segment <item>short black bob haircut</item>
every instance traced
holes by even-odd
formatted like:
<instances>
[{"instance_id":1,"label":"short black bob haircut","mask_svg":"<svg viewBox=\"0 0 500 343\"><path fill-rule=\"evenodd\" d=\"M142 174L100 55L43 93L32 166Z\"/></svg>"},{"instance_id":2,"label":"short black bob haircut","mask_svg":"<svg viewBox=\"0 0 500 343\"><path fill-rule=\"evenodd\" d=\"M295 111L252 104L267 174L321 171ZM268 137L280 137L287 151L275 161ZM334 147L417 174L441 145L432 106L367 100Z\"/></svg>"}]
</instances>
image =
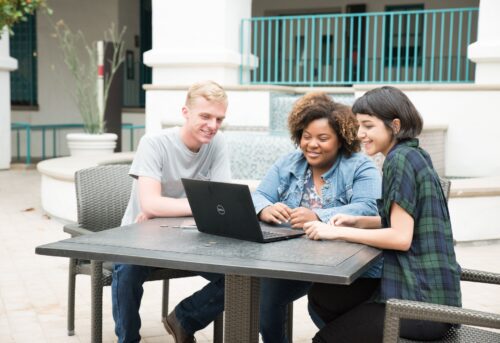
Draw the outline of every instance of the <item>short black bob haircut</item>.
<instances>
[{"instance_id":1,"label":"short black bob haircut","mask_svg":"<svg viewBox=\"0 0 500 343\"><path fill-rule=\"evenodd\" d=\"M395 138L399 141L415 138L421 133L423 126L423 119L413 104L405 94L400 90L394 87L388 86L383 86L369 91L355 101L351 110L356 114L365 114L377 117L392 131ZM396 134L392 125L394 119L400 119L400 128Z\"/></svg>"}]
</instances>

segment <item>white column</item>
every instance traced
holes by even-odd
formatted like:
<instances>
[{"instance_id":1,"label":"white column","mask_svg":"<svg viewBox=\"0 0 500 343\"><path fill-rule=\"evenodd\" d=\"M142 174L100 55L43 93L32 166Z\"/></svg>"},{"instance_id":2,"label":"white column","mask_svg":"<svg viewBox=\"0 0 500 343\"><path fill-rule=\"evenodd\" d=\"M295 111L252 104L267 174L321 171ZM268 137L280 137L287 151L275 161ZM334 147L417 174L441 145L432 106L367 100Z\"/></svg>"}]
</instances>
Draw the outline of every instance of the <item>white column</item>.
<instances>
[{"instance_id":1,"label":"white column","mask_svg":"<svg viewBox=\"0 0 500 343\"><path fill-rule=\"evenodd\" d=\"M11 160L11 133L10 129L11 123L10 83L10 71L17 69L17 60L10 57L9 54L9 35L6 29L0 32L0 169L9 169Z\"/></svg>"},{"instance_id":2,"label":"white column","mask_svg":"<svg viewBox=\"0 0 500 343\"><path fill-rule=\"evenodd\" d=\"M203 79L213 79L221 83L233 85L239 83L239 67L242 62L240 51L240 31L241 19L251 18L251 0L213 0L209 1L189 0L174 2L159 0L153 0L153 49L145 53L144 58L146 65L153 67L153 84L167 84L171 85L188 84Z\"/></svg>"},{"instance_id":3,"label":"white column","mask_svg":"<svg viewBox=\"0 0 500 343\"><path fill-rule=\"evenodd\" d=\"M480 0L479 8L478 29L478 36L477 41L471 44L468 48L468 54L470 59L476 63L476 69L475 84L500 84L500 25L498 21L500 12L500 1L496 0Z\"/></svg>"},{"instance_id":4,"label":"white column","mask_svg":"<svg viewBox=\"0 0 500 343\"><path fill-rule=\"evenodd\" d=\"M256 63L256 58L252 56L242 58L240 51L240 33L241 19L251 18L251 0L213 0L209 1L197 0L170 1L158 0L152 0L152 12L153 48L144 54L144 63L153 68L153 86L167 86L170 90L148 90L146 94L146 128L148 132L160 130L162 121L181 122L180 111L187 86L197 81L209 79L217 82L224 86L239 85L240 67L244 62L244 69L246 74Z\"/></svg>"}]
</instances>

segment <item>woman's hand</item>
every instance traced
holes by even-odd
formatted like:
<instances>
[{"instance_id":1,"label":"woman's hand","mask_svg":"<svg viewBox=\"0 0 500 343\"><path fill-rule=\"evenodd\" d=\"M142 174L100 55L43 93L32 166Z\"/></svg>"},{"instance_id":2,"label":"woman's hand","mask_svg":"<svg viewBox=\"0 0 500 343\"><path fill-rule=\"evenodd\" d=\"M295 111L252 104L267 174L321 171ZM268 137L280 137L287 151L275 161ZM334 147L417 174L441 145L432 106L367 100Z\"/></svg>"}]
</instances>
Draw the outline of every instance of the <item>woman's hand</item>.
<instances>
[{"instance_id":1,"label":"woman's hand","mask_svg":"<svg viewBox=\"0 0 500 343\"><path fill-rule=\"evenodd\" d=\"M292 210L291 209L290 222L292 228L301 229L303 228L306 222L315 221L319 219L315 212L310 209L303 207L299 207Z\"/></svg>"},{"instance_id":2,"label":"woman's hand","mask_svg":"<svg viewBox=\"0 0 500 343\"><path fill-rule=\"evenodd\" d=\"M332 240L338 238L337 230L334 226L318 221L311 221L313 222L308 222L304 224L304 230L306 235L309 239L316 240L328 239Z\"/></svg>"},{"instance_id":3,"label":"woman's hand","mask_svg":"<svg viewBox=\"0 0 500 343\"><path fill-rule=\"evenodd\" d=\"M292 211L287 205L278 202L272 205L265 207L259 214L259 218L260 220L268 223L281 224L290 220Z\"/></svg>"},{"instance_id":4,"label":"woman's hand","mask_svg":"<svg viewBox=\"0 0 500 343\"><path fill-rule=\"evenodd\" d=\"M359 219L355 216L343 214L337 214L330 218L328 222L328 224L335 226L355 227L359 226L357 224L357 219Z\"/></svg>"},{"instance_id":5,"label":"woman's hand","mask_svg":"<svg viewBox=\"0 0 500 343\"><path fill-rule=\"evenodd\" d=\"M143 222L150 219L145 213L141 212L140 212L135 219L135 223L138 223Z\"/></svg>"}]
</instances>

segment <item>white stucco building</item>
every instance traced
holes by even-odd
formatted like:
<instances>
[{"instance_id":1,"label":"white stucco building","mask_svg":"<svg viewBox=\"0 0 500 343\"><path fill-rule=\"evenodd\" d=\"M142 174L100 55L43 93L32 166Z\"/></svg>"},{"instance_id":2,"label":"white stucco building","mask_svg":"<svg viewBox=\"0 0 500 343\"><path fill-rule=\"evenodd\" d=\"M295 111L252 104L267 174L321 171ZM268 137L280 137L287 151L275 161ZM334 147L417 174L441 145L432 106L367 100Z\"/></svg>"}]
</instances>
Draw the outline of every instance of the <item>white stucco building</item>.
<instances>
[{"instance_id":1,"label":"white stucco building","mask_svg":"<svg viewBox=\"0 0 500 343\"><path fill-rule=\"evenodd\" d=\"M442 174L453 177L494 177L500 175L500 155L496 148L497 129L500 125L500 26L497 19L500 14L500 2L495 0L423 1L403 0L367 1L363 4L353 0L210 0L186 0L175 3L161 0L46 0L55 13L50 18L40 12L12 37L9 52L8 37L4 34L0 42L0 169L7 169L18 151L17 134L9 129L12 122L22 122L31 125L82 123L68 90L72 81L64 65L59 47L53 36L53 24L62 18L73 30L82 30L89 41L101 39L112 21L119 27L127 26L126 39L127 60L124 69L124 95L123 122L145 125L148 133L181 122L180 111L188 85L200 79L213 79L225 87L230 100L226 130L271 131L284 122L278 112L286 101L313 89L322 89L334 95L352 100L373 87L384 84L394 84L406 92L423 115L427 130L438 130L442 136ZM56 149L59 156L67 154L64 129L52 134L48 131L45 143L48 157ZM31 139L31 156L42 156L42 132L34 130ZM18 148L22 157L27 152L22 129ZM10 74L14 82L9 86L9 73L17 66L11 55L19 59L19 72ZM460 204L456 217L467 216L466 205ZM129 150L128 131L124 131L123 148ZM54 136L58 144L52 146ZM488 232L494 231L490 223Z\"/></svg>"},{"instance_id":2,"label":"white stucco building","mask_svg":"<svg viewBox=\"0 0 500 343\"><path fill-rule=\"evenodd\" d=\"M126 40L128 59L125 74L125 102L123 122L145 124L148 131L157 130L163 126L180 121L179 109L185 89L193 81L213 78L228 89L231 99L227 126L264 129L269 127L272 96L277 93L300 94L314 87L338 87L326 89L332 92L346 92L358 97L367 89L378 84L393 83L404 89L420 109L427 125L447 127L445 175L470 177L500 174L500 158L493 158L494 130L500 120L490 104L499 98L499 28L495 21L496 14L500 13L499 4L495 0L425 1L390 0L362 5L349 0L323 1L240 0L185 1L174 6L166 1L132 0L49 0L48 4L55 11L51 18L41 12L36 16L30 62L33 66L26 72L35 78L29 85L13 86L13 94L30 89L31 99L14 99L10 116L12 122L23 122L31 125L77 123L82 122L68 90L72 82L65 67L51 26L61 18L72 28L82 30L89 41L100 39L111 22L127 27ZM10 140L12 147L2 143L3 168L8 168L9 154L17 155L17 137L14 133ZM33 131L31 155L41 156L41 132ZM56 133L58 155L67 154L64 130ZM413 17L377 15L402 10L423 12ZM8 109L1 113L3 138L9 134ZM334 61L339 72L336 80L327 80L325 71L334 69ZM49 134L45 143L48 157L53 151ZM20 155L25 153L25 144L21 130ZM141 85L145 83L146 95L140 93ZM7 92L2 92L3 102L8 101ZM463 10L451 14L444 12L452 9ZM128 149L128 137L124 137L124 148ZM3 60L10 58L3 47ZM285 75L293 68L293 78ZM21 69L27 61L23 58L20 62ZM144 64L152 68L152 72L145 70ZM426 77L419 77L423 69ZM324 54L328 47L330 55Z\"/></svg>"}]
</instances>

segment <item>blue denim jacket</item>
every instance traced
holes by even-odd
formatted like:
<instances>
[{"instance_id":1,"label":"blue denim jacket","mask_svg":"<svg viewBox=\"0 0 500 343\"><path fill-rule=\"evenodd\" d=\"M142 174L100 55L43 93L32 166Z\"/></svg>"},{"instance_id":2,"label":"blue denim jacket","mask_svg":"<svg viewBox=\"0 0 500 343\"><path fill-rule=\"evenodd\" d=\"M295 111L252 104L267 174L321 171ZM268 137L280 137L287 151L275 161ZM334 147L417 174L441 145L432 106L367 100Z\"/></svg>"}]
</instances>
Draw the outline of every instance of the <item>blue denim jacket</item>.
<instances>
[{"instance_id":1,"label":"blue denim jacket","mask_svg":"<svg viewBox=\"0 0 500 343\"><path fill-rule=\"evenodd\" d=\"M325 182L321 189L323 209L313 209L322 222L326 222L334 215L338 213L368 216L378 215L376 199L381 197L381 176L372 160L362 153L353 153L350 158L340 154L334 165L322 177ZM277 202L281 202L292 208L299 208L304 189L305 175L308 165L302 151L298 150L280 158L270 169L252 196L256 212L257 214L264 208Z\"/></svg>"},{"instance_id":2,"label":"blue denim jacket","mask_svg":"<svg viewBox=\"0 0 500 343\"><path fill-rule=\"evenodd\" d=\"M348 157L339 155L334 165L322 177L325 182L321 191L323 209L312 209L323 222L327 222L333 215L340 213L354 215L373 216L378 215L378 210L376 200L381 197L381 176L373 161L362 153L356 153ZM299 208L304 189L305 177L308 164L302 152L298 150L280 158L270 169L252 196L257 215L264 208L277 202L281 202L292 208ZM361 277L372 278L380 278L383 262L381 260L364 273Z\"/></svg>"}]
</instances>

